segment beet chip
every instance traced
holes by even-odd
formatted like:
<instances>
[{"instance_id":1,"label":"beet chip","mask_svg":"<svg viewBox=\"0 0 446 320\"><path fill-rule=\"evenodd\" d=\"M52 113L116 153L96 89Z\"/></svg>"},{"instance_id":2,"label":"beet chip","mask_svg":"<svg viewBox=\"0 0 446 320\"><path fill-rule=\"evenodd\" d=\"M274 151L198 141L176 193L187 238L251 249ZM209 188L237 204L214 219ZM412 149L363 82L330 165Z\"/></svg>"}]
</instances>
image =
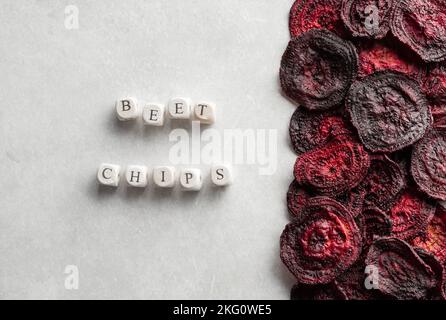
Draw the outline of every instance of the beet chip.
<instances>
[{"instance_id":1,"label":"beet chip","mask_svg":"<svg viewBox=\"0 0 446 320\"><path fill-rule=\"evenodd\" d=\"M363 180L358 187L360 191L365 193L364 205L370 207L376 207L385 211L389 210L392 206L398 194L401 192L405 185L404 175L399 165L392 161L386 156L373 156L367 176Z\"/></svg>"},{"instance_id":2,"label":"beet chip","mask_svg":"<svg viewBox=\"0 0 446 320\"><path fill-rule=\"evenodd\" d=\"M446 265L446 209L439 205L435 214L428 225L426 234L418 237L413 240L413 246L421 248L431 253L437 257L441 263Z\"/></svg>"},{"instance_id":3,"label":"beet chip","mask_svg":"<svg viewBox=\"0 0 446 320\"><path fill-rule=\"evenodd\" d=\"M411 169L412 175L418 187L424 192L435 199L446 200L446 128L440 128L438 127L434 130L429 131L426 135L414 148L412 156Z\"/></svg>"},{"instance_id":4,"label":"beet chip","mask_svg":"<svg viewBox=\"0 0 446 320\"><path fill-rule=\"evenodd\" d=\"M400 72L416 80L421 81L426 75L428 69L421 66L420 67L419 58L410 52L405 51L393 44L389 43L391 41L379 41L364 41L360 42L358 47L359 63L359 76L363 77L379 71L395 71Z\"/></svg>"},{"instance_id":5,"label":"beet chip","mask_svg":"<svg viewBox=\"0 0 446 320\"><path fill-rule=\"evenodd\" d=\"M311 196L302 188L299 185L294 179L293 181L290 185L287 194L287 203L289 215L293 217L298 216L306 205L307 201L309 200Z\"/></svg>"},{"instance_id":6,"label":"beet chip","mask_svg":"<svg viewBox=\"0 0 446 320\"><path fill-rule=\"evenodd\" d=\"M391 28L392 32L399 40L407 45L419 55L424 61L431 62L439 62L446 58L446 0L401 0L396 2L391 21Z\"/></svg>"},{"instance_id":7,"label":"beet chip","mask_svg":"<svg viewBox=\"0 0 446 320\"><path fill-rule=\"evenodd\" d=\"M325 143L332 138L344 134L352 134L348 124L344 118L333 112L312 112L298 106L293 114L290 122L289 131L292 145L296 153L300 154L311 150Z\"/></svg>"},{"instance_id":8,"label":"beet chip","mask_svg":"<svg viewBox=\"0 0 446 320\"><path fill-rule=\"evenodd\" d=\"M385 37L389 30L389 22L391 14L391 10L393 5L393 0L343 0L342 3L341 17L347 27L355 37L366 37L378 39Z\"/></svg>"},{"instance_id":9,"label":"beet chip","mask_svg":"<svg viewBox=\"0 0 446 320\"><path fill-rule=\"evenodd\" d=\"M444 300L443 293L442 294L443 274L444 272L442 264L439 261L435 256L421 248L413 248L418 255L431 269L435 275L436 285L430 290L425 298L429 300Z\"/></svg>"},{"instance_id":10,"label":"beet chip","mask_svg":"<svg viewBox=\"0 0 446 320\"><path fill-rule=\"evenodd\" d=\"M435 210L435 205L419 192L413 189L407 189L402 192L389 212L389 216L392 221L392 235L402 239L410 239L425 233L428 225L434 214Z\"/></svg>"},{"instance_id":11,"label":"beet chip","mask_svg":"<svg viewBox=\"0 0 446 320\"><path fill-rule=\"evenodd\" d=\"M373 152L390 152L402 149L414 143L422 138L427 129L433 123L428 103L417 82L400 73L388 71L375 73L366 77L362 81L358 81L353 84L346 102L353 124L357 129L361 140L367 148Z\"/></svg>"},{"instance_id":12,"label":"beet chip","mask_svg":"<svg viewBox=\"0 0 446 320\"><path fill-rule=\"evenodd\" d=\"M379 209L370 207L364 209L362 213L359 216L359 222L358 224L363 231L363 243L366 248L370 246L376 239L383 237L387 237L391 235L392 229L392 222L388 215L384 212Z\"/></svg>"},{"instance_id":13,"label":"beet chip","mask_svg":"<svg viewBox=\"0 0 446 320\"><path fill-rule=\"evenodd\" d=\"M398 299L403 300L420 299L427 295L428 291L436 285L435 275L431 269L416 253L409 244L402 240L395 238L383 238L374 242L368 253L366 261L366 265L377 269L378 275L378 286L380 291L385 294L393 296Z\"/></svg>"},{"instance_id":14,"label":"beet chip","mask_svg":"<svg viewBox=\"0 0 446 320\"><path fill-rule=\"evenodd\" d=\"M354 141L348 137L344 137L334 140L321 147L317 148L298 157L295 164L294 171L295 180L300 184L308 187L320 194L333 196L341 194L355 187L366 176L370 163L369 155L360 143Z\"/></svg>"},{"instance_id":15,"label":"beet chip","mask_svg":"<svg viewBox=\"0 0 446 320\"><path fill-rule=\"evenodd\" d=\"M342 102L353 80L357 76L358 60L356 49L351 43L341 39L334 34L326 30L313 29L291 40L282 58L280 73L281 86L285 94L295 102L311 110L326 110L338 105Z\"/></svg>"},{"instance_id":16,"label":"beet chip","mask_svg":"<svg viewBox=\"0 0 446 320\"><path fill-rule=\"evenodd\" d=\"M326 284L330 282L354 263L359 256L362 244L360 232L353 218L345 207L335 201L325 197L317 197L309 200L305 208L293 223L287 225L281 236L281 258L283 262L300 283L309 284Z\"/></svg>"},{"instance_id":17,"label":"beet chip","mask_svg":"<svg viewBox=\"0 0 446 320\"><path fill-rule=\"evenodd\" d=\"M296 0L290 11L289 24L290 33L293 38L303 33L312 29L326 29L331 31L342 37L346 32L339 13L341 8L341 0Z\"/></svg>"},{"instance_id":18,"label":"beet chip","mask_svg":"<svg viewBox=\"0 0 446 320\"><path fill-rule=\"evenodd\" d=\"M291 300L346 300L345 296L334 284L330 283L325 285L313 285L297 284L293 286L290 296Z\"/></svg>"}]
</instances>

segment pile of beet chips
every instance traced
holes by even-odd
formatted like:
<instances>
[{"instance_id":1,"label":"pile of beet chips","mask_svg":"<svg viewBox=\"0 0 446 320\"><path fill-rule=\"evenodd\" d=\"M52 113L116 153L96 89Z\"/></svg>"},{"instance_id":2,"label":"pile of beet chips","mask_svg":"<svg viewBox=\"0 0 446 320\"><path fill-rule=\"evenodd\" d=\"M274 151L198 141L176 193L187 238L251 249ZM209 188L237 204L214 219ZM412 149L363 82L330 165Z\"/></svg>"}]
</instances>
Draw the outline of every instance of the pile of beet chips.
<instances>
[{"instance_id":1,"label":"pile of beet chips","mask_svg":"<svg viewBox=\"0 0 446 320\"><path fill-rule=\"evenodd\" d=\"M446 299L446 208L444 204L446 197L446 0L297 0L291 9L289 23L291 39L281 61L280 78L283 92L297 107L291 119L289 131L292 145L297 155L294 170L294 178L286 195L290 221L280 238L281 260L298 281L291 291L291 298L311 300L347 299L364 300L372 299L441 300Z\"/></svg>"}]
</instances>

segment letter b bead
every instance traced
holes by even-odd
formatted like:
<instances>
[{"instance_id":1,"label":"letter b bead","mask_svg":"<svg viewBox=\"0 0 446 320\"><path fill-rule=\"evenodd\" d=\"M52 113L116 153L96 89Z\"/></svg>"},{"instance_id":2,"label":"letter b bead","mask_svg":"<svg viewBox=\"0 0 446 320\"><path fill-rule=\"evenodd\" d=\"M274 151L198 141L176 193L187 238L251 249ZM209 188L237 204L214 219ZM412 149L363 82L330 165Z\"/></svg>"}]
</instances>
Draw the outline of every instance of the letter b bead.
<instances>
[{"instance_id":1,"label":"letter b bead","mask_svg":"<svg viewBox=\"0 0 446 320\"><path fill-rule=\"evenodd\" d=\"M118 119L122 121L134 120L139 116L139 112L137 103L136 99L132 98L128 97L130 98L125 98L121 99L116 102L116 110Z\"/></svg>"}]
</instances>

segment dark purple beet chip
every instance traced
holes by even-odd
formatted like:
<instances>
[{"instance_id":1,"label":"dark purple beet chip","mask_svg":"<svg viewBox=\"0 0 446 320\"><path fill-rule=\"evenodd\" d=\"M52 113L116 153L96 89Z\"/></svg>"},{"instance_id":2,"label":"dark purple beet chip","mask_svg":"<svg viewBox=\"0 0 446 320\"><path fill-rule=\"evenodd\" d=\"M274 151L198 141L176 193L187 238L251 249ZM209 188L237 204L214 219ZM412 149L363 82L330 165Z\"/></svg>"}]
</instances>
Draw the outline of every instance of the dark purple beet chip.
<instances>
[{"instance_id":1,"label":"dark purple beet chip","mask_svg":"<svg viewBox=\"0 0 446 320\"><path fill-rule=\"evenodd\" d=\"M407 300L420 299L426 296L431 289L435 287L436 283L435 274L427 264L421 259L410 245L404 241L396 238L382 238L373 243L368 252L366 261L366 265L375 268L378 273L378 287L381 292L387 295L390 295L400 300Z\"/></svg>"},{"instance_id":2,"label":"dark purple beet chip","mask_svg":"<svg viewBox=\"0 0 446 320\"><path fill-rule=\"evenodd\" d=\"M433 272L435 276L436 284L432 289L430 289L425 299L430 300L445 300L445 297L443 295L442 289L444 273L444 269L443 266L436 257L432 254L420 248L414 248L415 251L422 260L430 267Z\"/></svg>"},{"instance_id":3,"label":"dark purple beet chip","mask_svg":"<svg viewBox=\"0 0 446 320\"><path fill-rule=\"evenodd\" d=\"M398 194L402 191L405 186L405 180L404 175L399 165L391 160L386 156L372 156L370 167L367 176L362 181L358 187L359 191L365 193L364 205L370 207L376 207L385 211L389 210L392 206Z\"/></svg>"},{"instance_id":4,"label":"dark purple beet chip","mask_svg":"<svg viewBox=\"0 0 446 320\"><path fill-rule=\"evenodd\" d=\"M332 138L344 134L352 134L351 127L343 117L334 112L311 112L302 107L298 107L293 114L290 123L289 132L292 145L296 153L300 154L304 153L324 144Z\"/></svg>"},{"instance_id":5,"label":"dark purple beet chip","mask_svg":"<svg viewBox=\"0 0 446 320\"><path fill-rule=\"evenodd\" d=\"M411 169L412 175L418 187L421 190L433 198L441 200L446 200L446 128L437 127L433 130L430 130L420 142L416 144L412 154Z\"/></svg>"},{"instance_id":6,"label":"dark purple beet chip","mask_svg":"<svg viewBox=\"0 0 446 320\"><path fill-rule=\"evenodd\" d=\"M341 104L352 82L357 77L358 63L358 57L355 47L351 43L340 38L334 34L326 30L312 29L291 40L282 58L280 72L280 79L282 88L285 94L292 100L298 104L303 106L310 110L327 110Z\"/></svg>"},{"instance_id":7,"label":"dark purple beet chip","mask_svg":"<svg viewBox=\"0 0 446 320\"><path fill-rule=\"evenodd\" d=\"M367 149L373 152L391 152L399 150L411 145L421 139L433 122L428 103L418 83L414 80L400 73L388 71L386 72L378 72L368 76L352 85L346 103L353 124L357 129L361 140Z\"/></svg>"},{"instance_id":8,"label":"dark purple beet chip","mask_svg":"<svg viewBox=\"0 0 446 320\"><path fill-rule=\"evenodd\" d=\"M443 61L446 57L446 0L398 0L395 4L391 20L391 28L392 32L401 42L405 44L417 53L424 61L431 62L436 62Z\"/></svg>"},{"instance_id":9,"label":"dark purple beet chip","mask_svg":"<svg viewBox=\"0 0 446 320\"><path fill-rule=\"evenodd\" d=\"M341 17L347 27L355 37L364 37L378 39L384 38L390 29L389 22L393 5L393 0L343 0L342 2Z\"/></svg>"}]
</instances>

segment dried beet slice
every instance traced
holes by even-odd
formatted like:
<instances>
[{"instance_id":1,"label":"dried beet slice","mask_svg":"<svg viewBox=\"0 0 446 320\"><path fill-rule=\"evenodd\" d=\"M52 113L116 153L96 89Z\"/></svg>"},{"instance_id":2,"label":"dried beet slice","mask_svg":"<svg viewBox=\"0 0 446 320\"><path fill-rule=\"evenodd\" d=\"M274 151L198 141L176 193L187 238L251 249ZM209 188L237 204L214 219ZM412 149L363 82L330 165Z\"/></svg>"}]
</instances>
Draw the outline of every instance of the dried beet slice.
<instances>
[{"instance_id":1,"label":"dried beet slice","mask_svg":"<svg viewBox=\"0 0 446 320\"><path fill-rule=\"evenodd\" d=\"M361 144L348 137L344 137L334 140L321 147L317 148L298 157L294 167L294 175L296 180L300 185L304 185L309 187L320 194L333 196L341 194L355 187L366 176L370 163L369 156Z\"/></svg>"},{"instance_id":2,"label":"dried beet slice","mask_svg":"<svg viewBox=\"0 0 446 320\"><path fill-rule=\"evenodd\" d=\"M362 181L358 187L361 192L365 192L364 205L370 207L376 207L385 211L389 210L392 206L397 196L403 189L405 185L404 175L399 165L392 161L386 156L373 156L371 161L367 176Z\"/></svg>"},{"instance_id":3,"label":"dried beet slice","mask_svg":"<svg viewBox=\"0 0 446 320\"><path fill-rule=\"evenodd\" d=\"M365 193L361 192L356 189L351 189L353 190L348 191L345 193L334 197L334 200L344 205L352 215L354 217L356 217L362 212L365 194Z\"/></svg>"},{"instance_id":4,"label":"dried beet slice","mask_svg":"<svg viewBox=\"0 0 446 320\"><path fill-rule=\"evenodd\" d=\"M358 37L365 37L377 39L380 39L386 36L390 28L389 23L393 4L393 0L343 0L342 2L341 17L347 27L352 33L353 36Z\"/></svg>"},{"instance_id":5,"label":"dried beet slice","mask_svg":"<svg viewBox=\"0 0 446 320\"><path fill-rule=\"evenodd\" d=\"M424 80L422 84L422 88L426 95L429 100L437 104L442 104L446 103L446 65L443 63L438 63L430 66L429 71Z\"/></svg>"},{"instance_id":6,"label":"dried beet slice","mask_svg":"<svg viewBox=\"0 0 446 320\"><path fill-rule=\"evenodd\" d=\"M397 237L404 240L413 238L426 232L427 226L435 213L435 204L430 201L422 194L412 188L405 190L400 194L393 207L389 211L389 216L392 222L392 236Z\"/></svg>"},{"instance_id":7,"label":"dried beet slice","mask_svg":"<svg viewBox=\"0 0 446 320\"><path fill-rule=\"evenodd\" d=\"M287 194L287 205L289 214L293 217L295 217L299 215L306 205L307 201L310 199L311 195L306 191L294 180L289 187Z\"/></svg>"},{"instance_id":8,"label":"dried beet slice","mask_svg":"<svg viewBox=\"0 0 446 320\"><path fill-rule=\"evenodd\" d=\"M281 85L284 92L288 97L298 104L302 105L310 110L326 110L338 105L342 102L354 78L356 78L358 66L358 59L356 50L353 44L338 37L334 34L326 30L313 29L291 40L282 58L280 72Z\"/></svg>"},{"instance_id":9,"label":"dried beet slice","mask_svg":"<svg viewBox=\"0 0 446 320\"><path fill-rule=\"evenodd\" d=\"M298 106L293 114L290 122L289 131L292 145L296 153L300 154L311 150L326 143L329 139L342 134L352 134L349 125L343 117L332 112L312 112Z\"/></svg>"},{"instance_id":10,"label":"dried beet slice","mask_svg":"<svg viewBox=\"0 0 446 320\"><path fill-rule=\"evenodd\" d=\"M418 81L424 78L427 72L426 68L420 66L419 58L409 54L394 45L389 44L388 41L361 41L358 46L359 66L359 70L358 74L361 78L379 71L386 71L390 70L400 72Z\"/></svg>"},{"instance_id":11,"label":"dried beet slice","mask_svg":"<svg viewBox=\"0 0 446 320\"><path fill-rule=\"evenodd\" d=\"M367 247L371 245L376 239L390 236L392 231L392 222L388 215L383 211L377 208L369 207L364 209L360 216L360 219L363 230L363 244Z\"/></svg>"},{"instance_id":12,"label":"dried beet slice","mask_svg":"<svg viewBox=\"0 0 446 320\"><path fill-rule=\"evenodd\" d=\"M291 36L295 37L303 33L312 29L326 29L331 31L342 37L347 33L345 29L339 13L341 8L341 0L296 0L290 11L289 22L289 28Z\"/></svg>"},{"instance_id":13,"label":"dried beet slice","mask_svg":"<svg viewBox=\"0 0 446 320\"><path fill-rule=\"evenodd\" d=\"M380 291L385 294L393 296L398 299L403 300L420 299L427 295L428 291L436 285L435 276L431 269L416 253L409 244L402 240L395 238L383 238L374 242L370 248L366 260L366 265L377 268L379 278L378 286Z\"/></svg>"},{"instance_id":14,"label":"dried beet slice","mask_svg":"<svg viewBox=\"0 0 446 320\"><path fill-rule=\"evenodd\" d=\"M439 62L446 58L446 0L419 0L415 1L409 0L396 1L391 20L391 31L399 40L407 45L419 55L424 61L431 62Z\"/></svg>"},{"instance_id":15,"label":"dried beet slice","mask_svg":"<svg viewBox=\"0 0 446 320\"><path fill-rule=\"evenodd\" d=\"M323 197L317 197L309 200L305 208L293 223L287 225L281 236L281 258L283 262L300 283L309 284L328 284L355 262L360 253L362 244L360 232L353 218L344 206L329 198Z\"/></svg>"},{"instance_id":16,"label":"dried beet slice","mask_svg":"<svg viewBox=\"0 0 446 320\"><path fill-rule=\"evenodd\" d=\"M357 129L361 140L367 148L373 152L391 152L402 149L418 141L424 134L433 121L427 101L417 82L403 74L391 71L374 73L353 84L346 102L353 124Z\"/></svg>"},{"instance_id":17,"label":"dried beet slice","mask_svg":"<svg viewBox=\"0 0 446 320\"><path fill-rule=\"evenodd\" d=\"M411 163L411 173L418 187L424 192L435 199L446 200L446 128L437 127L433 130L430 130L420 142L415 147L413 151Z\"/></svg>"},{"instance_id":18,"label":"dried beet slice","mask_svg":"<svg viewBox=\"0 0 446 320\"><path fill-rule=\"evenodd\" d=\"M421 248L431 253L437 257L441 263L446 264L446 210L441 205L437 205L437 209L435 214L430 221L427 228L427 232L425 234L414 239L412 243L415 247Z\"/></svg>"},{"instance_id":19,"label":"dried beet slice","mask_svg":"<svg viewBox=\"0 0 446 320\"><path fill-rule=\"evenodd\" d=\"M444 271L442 265L435 256L421 248L414 248L415 251L422 260L430 267L433 272L435 276L436 284L432 289L431 288L425 298L429 300L443 300L445 299L442 292L443 276Z\"/></svg>"},{"instance_id":20,"label":"dried beet slice","mask_svg":"<svg viewBox=\"0 0 446 320\"><path fill-rule=\"evenodd\" d=\"M367 278L366 269L365 258L360 257L349 269L339 276L338 276L334 282L338 288L339 291L341 291L347 300L381 300L388 299L388 297L382 294L379 290L373 289L367 289L365 286L366 276Z\"/></svg>"},{"instance_id":21,"label":"dried beet slice","mask_svg":"<svg viewBox=\"0 0 446 320\"><path fill-rule=\"evenodd\" d=\"M325 285L313 285L297 284L293 286L290 296L291 300L323 300L321 301L328 300L346 300L345 296L334 284L330 283Z\"/></svg>"}]
</instances>

